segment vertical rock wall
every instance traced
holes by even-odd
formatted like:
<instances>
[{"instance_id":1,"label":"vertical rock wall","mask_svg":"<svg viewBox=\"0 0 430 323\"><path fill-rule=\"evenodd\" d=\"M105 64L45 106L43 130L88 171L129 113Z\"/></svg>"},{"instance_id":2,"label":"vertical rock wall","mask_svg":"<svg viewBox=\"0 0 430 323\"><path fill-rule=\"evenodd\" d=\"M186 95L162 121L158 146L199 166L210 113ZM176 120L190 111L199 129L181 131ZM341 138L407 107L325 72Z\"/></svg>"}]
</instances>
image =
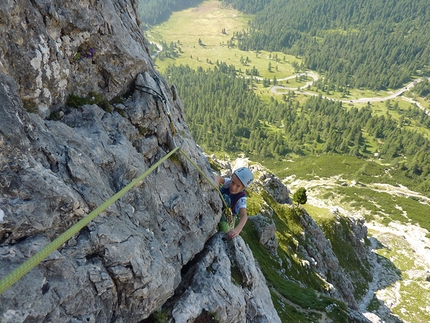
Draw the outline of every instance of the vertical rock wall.
<instances>
[{"instance_id":1,"label":"vertical rock wall","mask_svg":"<svg viewBox=\"0 0 430 323\"><path fill-rule=\"evenodd\" d=\"M119 0L83 1L5 0L0 7L0 279L6 275L145 171L177 145L210 177L208 161L192 138L184 120L182 104L165 81L154 69L146 48L137 17L137 2ZM10 288L0 295L0 321L5 323L30 322L140 322L161 306L172 296L182 280L181 270L203 249L207 240L213 235L220 216L221 199L207 181L182 154L176 154L160 166L135 188L130 191ZM223 322L241 321L246 317L276 317L264 279L255 267L253 258L248 249L242 271L252 273L246 288L236 290L236 297L243 302L241 309L248 312L238 320L223 314ZM86 96L90 91L109 99L122 95L122 102L114 105L112 111L106 111L94 104L70 109L64 103L70 94ZM225 298L207 299L213 309L229 307L229 294ZM49 117L53 111L61 112L57 121Z\"/></svg>"},{"instance_id":2,"label":"vertical rock wall","mask_svg":"<svg viewBox=\"0 0 430 323\"><path fill-rule=\"evenodd\" d=\"M137 1L91 0L77 1L5 0L0 7L0 71L10 76L17 82L19 94L25 106L29 109L33 109L45 116L54 108L62 104L70 93L85 95L91 91L103 94L109 99L125 92L139 72L153 68L145 46L143 34L139 27L137 9Z\"/></svg>"},{"instance_id":3,"label":"vertical rock wall","mask_svg":"<svg viewBox=\"0 0 430 323\"><path fill-rule=\"evenodd\" d=\"M0 317L2 322L47 321L69 321L74 318L79 321L102 322L113 320L117 322L138 322L162 305L173 293L181 278L180 271L204 246L205 242L214 231L221 203L213 189L190 163L179 154L161 165L138 186L109 208L46 260L0 296ZM1 277L23 262L143 172L173 148L169 120L160 102L151 95L138 91L124 103L121 115L117 112L108 113L95 105L88 105L78 109L64 109L65 114L60 121L43 120L38 114L27 114L20 106L19 97L10 93L4 77L2 81L1 130L1 183L0 208L4 214L0 226L0 267ZM183 149L208 175L207 161L187 134L186 126L178 122L176 128L185 135L176 139ZM151 86L152 76L145 74L136 80ZM172 116L180 119L176 109Z\"/></svg>"}]
</instances>

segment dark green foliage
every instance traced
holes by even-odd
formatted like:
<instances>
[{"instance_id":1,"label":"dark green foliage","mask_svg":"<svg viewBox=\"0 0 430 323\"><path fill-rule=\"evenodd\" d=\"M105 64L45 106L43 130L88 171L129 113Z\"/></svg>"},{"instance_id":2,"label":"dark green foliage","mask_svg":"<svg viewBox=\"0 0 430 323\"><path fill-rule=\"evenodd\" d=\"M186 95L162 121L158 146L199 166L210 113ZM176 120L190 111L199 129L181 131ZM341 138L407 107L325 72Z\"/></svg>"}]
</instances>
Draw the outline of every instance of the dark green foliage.
<instances>
[{"instance_id":1,"label":"dark green foliage","mask_svg":"<svg viewBox=\"0 0 430 323\"><path fill-rule=\"evenodd\" d=\"M260 11L264 9L265 5L266 5L272 0L227 0L224 2L229 3L231 3L235 9L236 9L245 13L255 14L255 13Z\"/></svg>"},{"instance_id":2,"label":"dark green foliage","mask_svg":"<svg viewBox=\"0 0 430 323\"><path fill-rule=\"evenodd\" d=\"M380 116L373 115L371 106L347 109L339 102L326 100L321 97L310 97L302 104L290 99L280 101L273 99L265 103L250 89L255 81L236 77L236 67L223 63L217 62L213 69L205 70L201 67L196 71L187 66L169 66L164 73L171 83L176 85L179 94L184 103L187 122L196 141L208 152L219 151L233 153L243 153L259 161L268 158L277 158L292 154L302 155L339 154L368 158L372 158L376 151L385 162L392 162L397 172L409 180L413 186L424 192L430 192L430 141L420 133L406 129L403 124L418 123L424 126L430 125L430 117L415 106L406 111L396 109L403 117L402 125L388 113ZM366 176L367 166L357 170L357 177ZM377 147L369 151L370 146ZM311 168L310 173L315 173Z\"/></svg>"},{"instance_id":3,"label":"dark green foliage","mask_svg":"<svg viewBox=\"0 0 430 323\"><path fill-rule=\"evenodd\" d=\"M73 108L77 108L84 105L89 104L95 104L97 105L107 112L112 112L113 109L111 104L110 103L102 94L94 92L89 92L87 96L86 97L82 97L74 94L70 94L67 98L66 103L67 106Z\"/></svg>"},{"instance_id":4,"label":"dark green foliage","mask_svg":"<svg viewBox=\"0 0 430 323\"><path fill-rule=\"evenodd\" d=\"M27 99L23 100L23 105L24 109L25 109L30 113L37 113L37 110L38 112L36 101L35 103L34 99Z\"/></svg>"},{"instance_id":5,"label":"dark green foliage","mask_svg":"<svg viewBox=\"0 0 430 323\"><path fill-rule=\"evenodd\" d=\"M170 318L169 317L164 311L160 310L153 312L147 319L143 320L143 323L165 323L169 322Z\"/></svg>"},{"instance_id":6,"label":"dark green foliage","mask_svg":"<svg viewBox=\"0 0 430 323\"><path fill-rule=\"evenodd\" d=\"M123 104L124 102L124 98L121 96L117 96L113 98L110 102L110 103L115 104Z\"/></svg>"},{"instance_id":7,"label":"dark green foliage","mask_svg":"<svg viewBox=\"0 0 430 323\"><path fill-rule=\"evenodd\" d=\"M142 23L146 25L153 25L158 24L168 19L173 12L182 10L196 6L203 2L203 0L139 0L139 11Z\"/></svg>"},{"instance_id":8,"label":"dark green foliage","mask_svg":"<svg viewBox=\"0 0 430 323\"><path fill-rule=\"evenodd\" d=\"M381 306L382 305L380 299L379 301L375 294L374 296L370 302L367 308L368 311L371 312L377 312Z\"/></svg>"},{"instance_id":9,"label":"dark green foliage","mask_svg":"<svg viewBox=\"0 0 430 323\"><path fill-rule=\"evenodd\" d=\"M306 190L304 187L300 187L293 195L293 199L292 197L293 202L295 202L297 206L306 204L307 200L307 197Z\"/></svg>"},{"instance_id":10,"label":"dark green foliage","mask_svg":"<svg viewBox=\"0 0 430 323\"><path fill-rule=\"evenodd\" d=\"M60 120L61 116L61 111L54 111L50 114L49 119L50 120L56 121Z\"/></svg>"},{"instance_id":11,"label":"dark green foliage","mask_svg":"<svg viewBox=\"0 0 430 323\"><path fill-rule=\"evenodd\" d=\"M70 94L67 98L66 103L67 106L74 108L76 108L90 103L90 99L89 101L88 97L82 97L74 94Z\"/></svg>"},{"instance_id":12,"label":"dark green foliage","mask_svg":"<svg viewBox=\"0 0 430 323\"><path fill-rule=\"evenodd\" d=\"M427 79L425 79L420 82L413 87L412 91L416 93L420 96L423 97L427 97L425 98L430 99L430 81Z\"/></svg>"},{"instance_id":13,"label":"dark green foliage","mask_svg":"<svg viewBox=\"0 0 430 323\"><path fill-rule=\"evenodd\" d=\"M231 268L231 276L232 282L238 286L242 286L242 285L244 282L242 274L240 270L237 266L233 265Z\"/></svg>"},{"instance_id":14,"label":"dark green foliage","mask_svg":"<svg viewBox=\"0 0 430 323\"><path fill-rule=\"evenodd\" d=\"M151 55L153 55L158 52L157 59L163 60L167 58L169 58L173 59L179 57L180 53L182 52L180 47L181 46L176 43L171 42L170 45L163 41L160 41L160 45L162 46L163 50L159 53L159 48L154 44L149 45L149 49L151 53Z\"/></svg>"},{"instance_id":15,"label":"dark green foliage","mask_svg":"<svg viewBox=\"0 0 430 323\"><path fill-rule=\"evenodd\" d=\"M258 50L283 51L303 58L307 69L315 70L325 75L325 82L331 87L366 87L373 89L398 88L420 69L424 74L429 72L428 62L430 58L428 47L430 40L430 3L426 0L401 0L393 2L382 0L349 1L339 0L324 0L320 1L308 0L273 0L257 13L249 29L237 35L239 48L243 50Z\"/></svg>"}]
</instances>

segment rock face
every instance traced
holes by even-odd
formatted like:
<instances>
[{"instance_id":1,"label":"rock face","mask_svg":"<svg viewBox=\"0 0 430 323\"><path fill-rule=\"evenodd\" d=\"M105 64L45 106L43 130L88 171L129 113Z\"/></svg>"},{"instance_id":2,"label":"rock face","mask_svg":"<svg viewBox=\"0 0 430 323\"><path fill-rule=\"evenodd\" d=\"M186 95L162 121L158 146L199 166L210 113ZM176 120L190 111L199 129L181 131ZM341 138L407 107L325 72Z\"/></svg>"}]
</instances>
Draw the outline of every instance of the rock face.
<instances>
[{"instance_id":1,"label":"rock face","mask_svg":"<svg viewBox=\"0 0 430 323\"><path fill-rule=\"evenodd\" d=\"M267 249L274 254L277 254L278 242L276 238L276 228L275 224L273 220L260 214L258 214L249 218L254 224L259 238L259 242Z\"/></svg>"},{"instance_id":2,"label":"rock face","mask_svg":"<svg viewBox=\"0 0 430 323\"><path fill-rule=\"evenodd\" d=\"M195 143L185 123L182 104L176 93L156 71L147 51L137 15L137 1L108 0L104 1L86 0L82 1L6 0L0 8L0 279L6 275L132 181L178 145L207 177L212 175L207 158ZM221 215L222 202L218 194L191 162L180 153L176 153L71 239L0 295L0 323L40 322L142 322L161 307L168 309L175 323L189 323L215 319L221 322L280 322L261 272L250 250L241 237L225 242L223 233L215 234L215 229ZM334 286L329 295L345 301L352 309L357 308L352 277L343 271L328 239L309 215L304 214L301 224L307 245L297 247L308 265ZM252 164L252 170L263 174L256 181L280 203L291 203L288 190L277 177ZM93 103L73 108L64 105L68 95L86 96L89 92L110 99L121 96L122 103L114 103L111 111ZM256 217L260 241L276 256L277 245L274 221ZM344 239L364 260L367 252L362 242L367 233L363 223L349 223L350 235ZM350 322L366 322L358 313L351 311ZM56 120L50 117L52 112L58 112Z\"/></svg>"},{"instance_id":3,"label":"rock face","mask_svg":"<svg viewBox=\"0 0 430 323\"><path fill-rule=\"evenodd\" d=\"M172 300L172 304L166 306L171 308L172 316L176 322L194 322L205 310L209 313L216 313L214 318L221 322L239 322L272 323L281 322L273 306L269 290L266 285L263 275L255 262L251 251L240 237L227 241L224 233L218 233L207 244L204 251L196 257L197 263L189 267L183 278L183 282L177 290L177 294ZM265 309L263 314L261 309Z\"/></svg>"},{"instance_id":4,"label":"rock face","mask_svg":"<svg viewBox=\"0 0 430 323\"><path fill-rule=\"evenodd\" d=\"M66 245L19 282L0 296L2 321L11 318L10 322L21 322L30 317L36 320L65 321L73 317L94 322L110 321L113 317L116 322L138 322L159 307L169 298L180 281L180 269L200 251L214 230L220 202L208 183L201 180L198 171L179 155L175 160L167 160L137 188L127 194L72 239ZM122 188L170 150L168 118L157 107L157 102L151 95L138 91L125 103L125 118L117 113L108 113L95 105L67 111L61 121L48 121L35 114L26 114L19 106L19 99L10 98L3 78L1 116L2 141L1 176L2 180L0 208L5 214L0 228L1 243L1 273L7 273L55 237ZM208 174L207 162L191 140L178 138L184 150ZM152 79L147 72L135 82L150 85ZM146 129L142 136L136 124ZM178 122L178 131L186 131ZM30 295L22 291L32 289Z\"/></svg>"},{"instance_id":5,"label":"rock face","mask_svg":"<svg viewBox=\"0 0 430 323\"><path fill-rule=\"evenodd\" d=\"M126 2L120 0L68 2L64 1L17 1L4 2L0 9L0 204L0 279L7 274L149 168L177 145L188 155L207 176L211 176L208 161L193 140L184 120L181 102L154 69L144 44L144 39L138 23L136 1ZM182 280L181 271L204 247L207 240L213 235L220 216L221 200L210 184L182 154L176 153L140 183L0 296L0 319L1 323L35 322L140 322L160 307L172 296ZM277 318L267 289L250 251L238 240L232 247L219 243L214 248L221 256L237 247L242 260L238 265L246 283L245 288L235 288L236 298L242 306L239 318ZM91 90L109 99L128 92L121 102L108 112L93 104L74 109L63 105L69 94L86 95ZM225 308L231 294L208 300L213 308ZM239 313L220 313L225 322L233 322ZM47 118L53 110L61 112L58 122Z\"/></svg>"},{"instance_id":6,"label":"rock face","mask_svg":"<svg viewBox=\"0 0 430 323\"><path fill-rule=\"evenodd\" d=\"M347 304L354 309L357 309L357 304L353 294L355 290L350 279L343 270L339 263L338 259L334 253L331 243L325 236L321 229L309 215L305 212L301 216L301 221L309 240L309 243L303 246L303 253L308 255L312 265L322 277L326 278L331 275L330 283L332 283L335 287L330 292L333 297L340 299L344 299Z\"/></svg>"},{"instance_id":7,"label":"rock face","mask_svg":"<svg viewBox=\"0 0 430 323\"><path fill-rule=\"evenodd\" d=\"M0 8L0 71L9 75L19 84L18 91L21 99L26 107L38 110L39 114L46 116L57 106L62 104L67 96L72 93L83 96L92 91L101 93L109 99L124 93L139 72L149 69L152 65L144 43L137 12L137 1L120 1L114 0L98 1L94 0L74 1L15 0L3 2Z\"/></svg>"},{"instance_id":8,"label":"rock face","mask_svg":"<svg viewBox=\"0 0 430 323\"><path fill-rule=\"evenodd\" d=\"M290 197L288 188L284 185L280 179L273 174L264 169L260 169L256 166L253 167L262 172L258 179L261 183L264 188L278 203L287 204L292 204L292 200Z\"/></svg>"}]
</instances>

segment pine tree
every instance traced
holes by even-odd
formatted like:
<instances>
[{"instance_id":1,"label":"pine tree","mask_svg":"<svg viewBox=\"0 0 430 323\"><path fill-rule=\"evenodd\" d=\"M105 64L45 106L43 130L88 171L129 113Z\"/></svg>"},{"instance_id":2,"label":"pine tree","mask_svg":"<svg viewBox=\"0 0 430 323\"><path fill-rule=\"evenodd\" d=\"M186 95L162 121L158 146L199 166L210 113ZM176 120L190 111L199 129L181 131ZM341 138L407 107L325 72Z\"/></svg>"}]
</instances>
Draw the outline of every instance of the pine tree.
<instances>
[{"instance_id":1,"label":"pine tree","mask_svg":"<svg viewBox=\"0 0 430 323\"><path fill-rule=\"evenodd\" d=\"M300 187L293 195L293 202L295 202L297 206L298 208L298 206L306 204L307 200L306 190L304 187Z\"/></svg>"}]
</instances>

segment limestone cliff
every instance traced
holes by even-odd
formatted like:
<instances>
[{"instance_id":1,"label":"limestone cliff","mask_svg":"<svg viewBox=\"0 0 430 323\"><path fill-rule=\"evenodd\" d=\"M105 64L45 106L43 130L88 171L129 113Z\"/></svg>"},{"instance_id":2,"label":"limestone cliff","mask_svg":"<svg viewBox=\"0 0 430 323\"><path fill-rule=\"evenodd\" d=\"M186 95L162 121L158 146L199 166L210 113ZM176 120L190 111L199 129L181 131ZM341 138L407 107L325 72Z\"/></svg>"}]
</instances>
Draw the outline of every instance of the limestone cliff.
<instances>
[{"instance_id":1,"label":"limestone cliff","mask_svg":"<svg viewBox=\"0 0 430 323\"><path fill-rule=\"evenodd\" d=\"M152 63L149 59L137 13L137 1L121 1L109 0L105 1L89 0L80 1L6 0L0 7L0 50L1 60L0 71L10 76L19 85L17 89L22 102L26 107L37 108L39 114L45 117L53 107L62 105L69 94L85 95L91 91L103 94L109 99L125 92L132 83L137 73L153 69Z\"/></svg>"},{"instance_id":2,"label":"limestone cliff","mask_svg":"<svg viewBox=\"0 0 430 323\"><path fill-rule=\"evenodd\" d=\"M65 1L19 0L5 2L0 9L0 238L0 279L147 169L177 145L210 177L209 162L192 139L184 120L181 101L154 68L146 49L137 14L137 3L118 0L69 2ZM197 304L187 295L178 296L178 304L174 312L175 322L190 322L209 311L223 322L280 322L272 303L268 289L250 251L240 238L229 246L218 234L212 239L199 263L194 259L213 235L220 216L221 201L212 187L186 158L178 153L160 166L137 187L128 193L0 296L0 322L140 322L162 306L175 292L178 286L192 286L192 279L185 269L212 273L214 278L203 282L196 277L197 282L206 298ZM103 98L103 102L120 97L106 105L88 104L77 107L66 106L67 97L81 98L89 95ZM231 279L232 266L237 268L242 284L234 283ZM233 258L226 257L226 253L235 253ZM184 282L182 275L190 278ZM202 269L190 269L192 265Z\"/></svg>"},{"instance_id":3,"label":"limestone cliff","mask_svg":"<svg viewBox=\"0 0 430 323\"><path fill-rule=\"evenodd\" d=\"M284 221L283 228L275 226L276 208L291 205L288 189L278 178L256 165L251 166L257 177L255 194L267 195L260 214L252 218L247 227L256 227L256 241L266 248L270 264L258 264L249 245L240 237L228 242L216 229L222 205L219 195L183 154L176 153L140 183L0 296L0 321L5 323L36 322L151 322L158 312L172 323L217 321L222 322L282 322L271 299L280 292L275 285L269 290L261 269L270 265L282 281L293 283L309 290L321 281L325 287L312 293L316 302L333 303L316 311L281 296L276 298L282 306L319 322L337 322L337 312L350 322L368 322L356 309L361 295L371 274L367 261L368 251L364 242L367 232L363 222L341 218L327 224L326 230L306 213ZM208 160L191 136L184 119L182 102L175 91L156 71L146 48L137 13L137 1L108 0L104 1L89 0L76 2L35 0L7 0L0 8L0 277L6 275L141 174L178 145L208 177L212 175ZM345 260L336 254L336 236L343 235L341 243L349 248ZM284 256L279 255L277 236L281 233L289 240ZM288 220L299 229L286 233Z\"/></svg>"}]
</instances>

